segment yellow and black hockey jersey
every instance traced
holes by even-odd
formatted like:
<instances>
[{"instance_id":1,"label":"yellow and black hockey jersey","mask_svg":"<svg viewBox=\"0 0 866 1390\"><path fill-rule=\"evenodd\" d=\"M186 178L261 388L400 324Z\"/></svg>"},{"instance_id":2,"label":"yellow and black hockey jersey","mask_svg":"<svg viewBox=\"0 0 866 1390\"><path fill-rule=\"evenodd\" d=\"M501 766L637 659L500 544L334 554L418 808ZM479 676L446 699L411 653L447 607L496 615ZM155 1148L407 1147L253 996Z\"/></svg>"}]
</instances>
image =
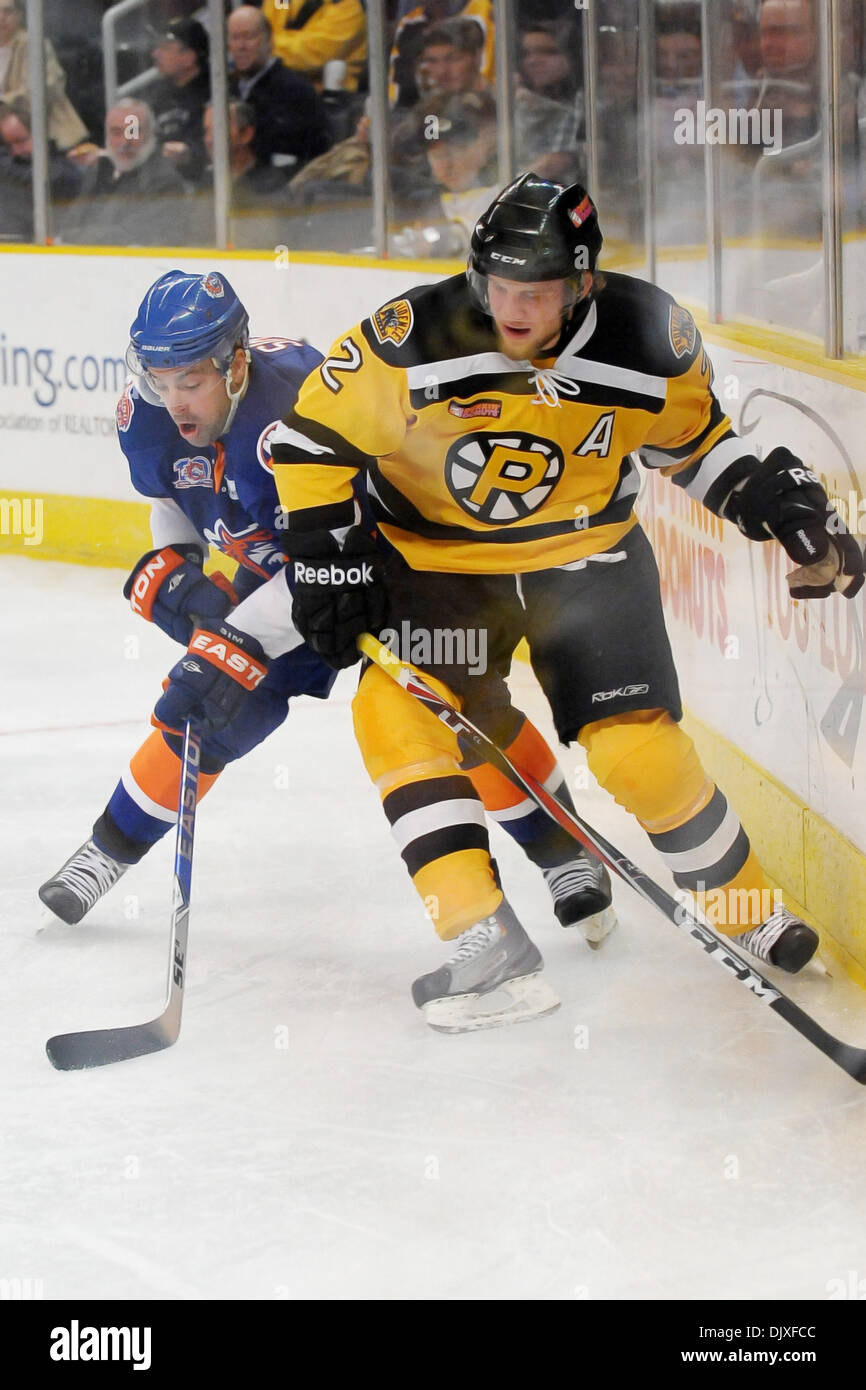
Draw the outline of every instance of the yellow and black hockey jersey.
<instances>
[{"instance_id":1,"label":"yellow and black hockey jersey","mask_svg":"<svg viewBox=\"0 0 866 1390\"><path fill-rule=\"evenodd\" d=\"M352 479L359 468L366 471L368 492L380 531L415 570L514 573L563 565L614 546L635 523L633 507L640 485L633 451L715 511L756 461L736 435L712 391L710 366L691 315L662 290L632 277L608 273L579 327L567 326L550 356L518 362L501 353L492 322L473 300L464 274L411 290L342 335L303 386L294 410L270 438L279 499L288 512L288 530L335 529L353 522Z\"/></svg>"}]
</instances>

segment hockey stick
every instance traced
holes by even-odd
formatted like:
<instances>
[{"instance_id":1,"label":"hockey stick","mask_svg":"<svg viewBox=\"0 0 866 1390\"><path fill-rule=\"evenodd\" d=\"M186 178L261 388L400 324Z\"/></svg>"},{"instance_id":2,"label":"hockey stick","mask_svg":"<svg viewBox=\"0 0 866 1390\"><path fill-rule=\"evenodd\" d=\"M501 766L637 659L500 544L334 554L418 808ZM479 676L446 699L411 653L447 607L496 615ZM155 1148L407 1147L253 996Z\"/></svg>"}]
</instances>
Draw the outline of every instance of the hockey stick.
<instances>
[{"instance_id":1,"label":"hockey stick","mask_svg":"<svg viewBox=\"0 0 866 1390\"><path fill-rule=\"evenodd\" d=\"M642 897L660 910L672 923L698 943L711 959L732 975L860 1084L866 1084L866 1050L845 1044L825 1031L817 1022L750 965L728 949L728 943L703 924L589 824L570 811L527 772L519 770L492 740L426 683L421 674L369 633L359 636L358 649L428 709L513 784L539 805L560 827L595 854Z\"/></svg>"},{"instance_id":2,"label":"hockey stick","mask_svg":"<svg viewBox=\"0 0 866 1390\"><path fill-rule=\"evenodd\" d=\"M187 722L184 734L175 847L168 989L165 1008L157 1018L142 1024L56 1035L46 1042L46 1052L53 1066L64 1071L96 1067L148 1054L171 1046L179 1037L185 978L192 861L198 781L201 752L201 738Z\"/></svg>"}]
</instances>

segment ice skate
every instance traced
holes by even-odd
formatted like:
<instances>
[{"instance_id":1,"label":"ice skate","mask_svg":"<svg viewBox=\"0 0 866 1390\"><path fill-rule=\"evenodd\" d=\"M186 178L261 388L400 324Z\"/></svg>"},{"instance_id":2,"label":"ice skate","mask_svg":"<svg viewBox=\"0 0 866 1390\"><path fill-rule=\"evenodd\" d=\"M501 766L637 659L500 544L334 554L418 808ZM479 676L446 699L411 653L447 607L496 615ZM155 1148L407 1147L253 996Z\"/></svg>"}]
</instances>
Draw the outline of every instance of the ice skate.
<instances>
[{"instance_id":1,"label":"ice skate","mask_svg":"<svg viewBox=\"0 0 866 1390\"><path fill-rule=\"evenodd\" d=\"M563 927L577 926L591 948L597 950L617 924L616 914L611 904L612 894L610 878L606 868L600 861L586 854L582 854L565 864L542 871L552 897L555 915Z\"/></svg>"},{"instance_id":2,"label":"ice skate","mask_svg":"<svg viewBox=\"0 0 866 1390\"><path fill-rule=\"evenodd\" d=\"M559 1007L560 1001L540 975L543 965L541 954L526 934L508 904L503 900L496 912L463 933L457 940L457 949L442 967L417 979L412 986L413 1000L422 1009L429 1025L438 1031L453 1032L473 1031L531 1019L552 1012Z\"/></svg>"},{"instance_id":3,"label":"ice skate","mask_svg":"<svg viewBox=\"0 0 866 1390\"><path fill-rule=\"evenodd\" d=\"M57 872L38 889L38 896L52 914L68 925L76 925L125 873L129 865L113 858L98 847L91 838Z\"/></svg>"},{"instance_id":4,"label":"ice skate","mask_svg":"<svg viewBox=\"0 0 866 1390\"><path fill-rule=\"evenodd\" d=\"M818 933L782 905L776 908L768 919L758 927L733 937L733 941L760 959L790 973L797 973L813 956L819 943Z\"/></svg>"}]
</instances>

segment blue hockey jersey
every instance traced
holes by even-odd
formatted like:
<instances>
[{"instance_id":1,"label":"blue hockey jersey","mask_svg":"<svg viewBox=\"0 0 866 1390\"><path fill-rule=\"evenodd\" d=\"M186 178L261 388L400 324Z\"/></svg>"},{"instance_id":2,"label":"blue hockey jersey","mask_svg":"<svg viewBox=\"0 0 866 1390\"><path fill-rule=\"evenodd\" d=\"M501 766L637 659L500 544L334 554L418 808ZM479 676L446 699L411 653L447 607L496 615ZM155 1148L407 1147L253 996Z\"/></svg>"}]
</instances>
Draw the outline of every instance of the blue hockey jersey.
<instances>
[{"instance_id":1,"label":"blue hockey jersey","mask_svg":"<svg viewBox=\"0 0 866 1390\"><path fill-rule=\"evenodd\" d=\"M246 594L273 576L286 561L279 521L281 511L270 460L269 436L293 406L302 381L323 359L313 347L282 338L252 339L249 385L227 434L219 444L204 449L186 444L166 409L148 403L130 381L117 406L118 439L129 466L133 487L148 498L169 498L175 502L206 545L214 547L244 568L243 581L235 587Z\"/></svg>"}]
</instances>

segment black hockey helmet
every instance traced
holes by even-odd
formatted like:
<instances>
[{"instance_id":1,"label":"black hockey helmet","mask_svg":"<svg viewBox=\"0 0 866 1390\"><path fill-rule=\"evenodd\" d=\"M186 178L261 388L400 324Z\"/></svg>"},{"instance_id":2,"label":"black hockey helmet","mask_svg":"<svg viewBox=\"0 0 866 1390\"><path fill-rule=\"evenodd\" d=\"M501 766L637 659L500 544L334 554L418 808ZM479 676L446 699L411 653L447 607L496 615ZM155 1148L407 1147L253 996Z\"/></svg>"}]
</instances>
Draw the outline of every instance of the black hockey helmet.
<instances>
[{"instance_id":1,"label":"black hockey helmet","mask_svg":"<svg viewBox=\"0 0 866 1390\"><path fill-rule=\"evenodd\" d=\"M511 183L481 216L473 232L467 270L469 285L484 310L489 313L487 278L490 274L519 281L567 280L574 293L563 309L570 309L582 293L583 272L594 272L603 242L595 205L582 184L564 186L528 172Z\"/></svg>"}]
</instances>

